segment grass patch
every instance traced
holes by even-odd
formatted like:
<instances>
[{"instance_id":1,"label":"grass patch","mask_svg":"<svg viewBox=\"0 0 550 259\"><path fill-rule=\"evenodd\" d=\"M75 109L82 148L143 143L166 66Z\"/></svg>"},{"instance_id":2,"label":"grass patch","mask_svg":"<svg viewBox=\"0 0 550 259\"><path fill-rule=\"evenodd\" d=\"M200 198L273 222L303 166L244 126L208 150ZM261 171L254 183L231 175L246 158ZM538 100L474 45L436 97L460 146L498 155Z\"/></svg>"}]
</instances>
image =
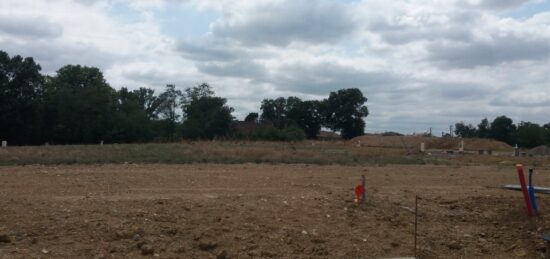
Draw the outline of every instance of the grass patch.
<instances>
[{"instance_id":1,"label":"grass patch","mask_svg":"<svg viewBox=\"0 0 550 259\"><path fill-rule=\"evenodd\" d=\"M159 143L143 144L83 145L11 147L0 149L0 165L20 165L41 164L46 165L69 164L136 163L150 164L155 163L180 164L197 163L217 163L224 164L257 163L318 164L325 165L329 164L352 165L377 164L424 164L425 162L422 156L414 156L406 155L406 150L394 149L383 149L368 147L357 147L346 142L315 142L307 141L294 143L266 142L203 141L199 142L157 144Z\"/></svg>"}]
</instances>

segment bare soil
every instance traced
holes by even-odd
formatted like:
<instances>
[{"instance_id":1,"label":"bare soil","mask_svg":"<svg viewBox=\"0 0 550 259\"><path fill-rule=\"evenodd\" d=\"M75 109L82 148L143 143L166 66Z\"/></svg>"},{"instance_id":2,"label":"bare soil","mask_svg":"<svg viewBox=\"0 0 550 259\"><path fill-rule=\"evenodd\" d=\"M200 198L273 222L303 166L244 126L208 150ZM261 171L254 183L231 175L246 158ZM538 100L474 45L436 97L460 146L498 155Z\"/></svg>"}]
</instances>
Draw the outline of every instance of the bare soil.
<instances>
[{"instance_id":1,"label":"bare soil","mask_svg":"<svg viewBox=\"0 0 550 259\"><path fill-rule=\"evenodd\" d=\"M146 256L165 258L375 258L413 256L414 210L415 195L420 195L418 226L418 258L541 258L545 249L539 234L550 230L550 222L544 215L550 211L550 196L538 196L542 217L527 219L521 193L499 189L501 184L517 184L514 166L441 166L431 165L385 166L375 167L246 164L238 165L128 165L37 166L0 167L0 258L132 258ZM366 175L368 198L366 210L353 204L353 188L362 174ZM535 180L537 185L550 186L550 170L536 170Z\"/></svg>"},{"instance_id":2,"label":"bare soil","mask_svg":"<svg viewBox=\"0 0 550 259\"><path fill-rule=\"evenodd\" d=\"M494 151L513 152L513 147L503 142L490 139L467 138L463 139L457 138L447 138L418 136L392 136L370 135L363 135L350 140L356 144L359 140L362 145L372 147L399 148L404 148L411 149L415 151L419 150L421 142L426 144L425 149L441 149L458 150L461 142L464 141L464 150L469 151L489 150Z\"/></svg>"}]
</instances>

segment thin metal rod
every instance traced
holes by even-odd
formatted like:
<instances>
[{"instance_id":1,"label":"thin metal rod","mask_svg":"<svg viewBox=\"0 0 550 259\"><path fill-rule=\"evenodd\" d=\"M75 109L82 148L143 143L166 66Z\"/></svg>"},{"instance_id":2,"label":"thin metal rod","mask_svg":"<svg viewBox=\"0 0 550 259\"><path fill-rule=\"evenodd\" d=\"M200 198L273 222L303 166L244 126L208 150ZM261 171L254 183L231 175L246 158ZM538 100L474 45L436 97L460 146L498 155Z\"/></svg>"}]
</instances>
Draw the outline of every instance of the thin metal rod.
<instances>
[{"instance_id":1,"label":"thin metal rod","mask_svg":"<svg viewBox=\"0 0 550 259\"><path fill-rule=\"evenodd\" d=\"M361 205L364 209L366 202L366 194L365 181L365 177L366 176L362 175L361 180L362 190L363 190L361 198Z\"/></svg>"},{"instance_id":2,"label":"thin metal rod","mask_svg":"<svg viewBox=\"0 0 550 259\"><path fill-rule=\"evenodd\" d=\"M415 198L415 216L414 233L414 257L417 258L417 232L418 214L418 195L416 195Z\"/></svg>"}]
</instances>

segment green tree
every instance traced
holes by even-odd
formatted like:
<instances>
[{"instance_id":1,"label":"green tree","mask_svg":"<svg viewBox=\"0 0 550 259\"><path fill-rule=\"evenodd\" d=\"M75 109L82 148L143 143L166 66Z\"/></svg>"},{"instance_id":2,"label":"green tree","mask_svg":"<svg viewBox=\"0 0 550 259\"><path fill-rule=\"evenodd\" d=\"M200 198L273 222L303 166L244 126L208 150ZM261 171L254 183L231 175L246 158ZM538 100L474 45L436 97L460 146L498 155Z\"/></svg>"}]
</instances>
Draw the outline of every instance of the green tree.
<instances>
[{"instance_id":1,"label":"green tree","mask_svg":"<svg viewBox=\"0 0 550 259\"><path fill-rule=\"evenodd\" d=\"M183 101L182 99L183 95L181 91L176 89L175 85L170 84L166 86L165 91L158 96L157 105L158 113L160 117L163 130L163 137L170 140L174 140L176 136L177 132L177 128L180 116L177 111Z\"/></svg>"},{"instance_id":2,"label":"green tree","mask_svg":"<svg viewBox=\"0 0 550 259\"><path fill-rule=\"evenodd\" d=\"M538 146L544 144L546 139L546 132L545 128L535 123L527 122L522 122L518 124L517 130L515 134L515 138L519 146L523 147L527 147L529 148Z\"/></svg>"},{"instance_id":3,"label":"green tree","mask_svg":"<svg viewBox=\"0 0 550 259\"><path fill-rule=\"evenodd\" d=\"M42 140L41 131L41 117L38 112L41 101L44 79L40 73L41 67L31 58L23 58L17 55L11 58L6 52L0 51L0 140L6 140L12 144L35 144Z\"/></svg>"},{"instance_id":4,"label":"green tree","mask_svg":"<svg viewBox=\"0 0 550 259\"><path fill-rule=\"evenodd\" d=\"M321 109L324 114L326 125L333 130L340 131L343 138L350 139L364 134L365 125L364 118L368 116L369 112L367 107L363 104L367 103L367 98L363 96L362 92L356 88L351 88L349 89L343 89L336 92L331 92L329 97L326 101L326 103L321 104Z\"/></svg>"},{"instance_id":5,"label":"green tree","mask_svg":"<svg viewBox=\"0 0 550 259\"><path fill-rule=\"evenodd\" d=\"M316 138L320 131L323 122L323 118L319 109L320 103L319 101L301 101L295 102L291 101L292 105L288 108L286 116L288 120L302 129L308 138L312 139Z\"/></svg>"},{"instance_id":6,"label":"green tree","mask_svg":"<svg viewBox=\"0 0 550 259\"><path fill-rule=\"evenodd\" d=\"M477 136L480 138L490 138L490 126L489 122L487 118L483 118L479 124L478 123Z\"/></svg>"},{"instance_id":7,"label":"green tree","mask_svg":"<svg viewBox=\"0 0 550 259\"><path fill-rule=\"evenodd\" d=\"M516 126L513 123L512 119L505 116L500 116L495 118L491 124L490 129L490 137L497 140L505 142L511 145L515 144L513 138L514 134L516 130Z\"/></svg>"},{"instance_id":8,"label":"green tree","mask_svg":"<svg viewBox=\"0 0 550 259\"><path fill-rule=\"evenodd\" d=\"M105 80L102 73L98 68L75 65L67 65L58 70L55 76L47 80L46 84L45 125L48 138L57 143L96 143L102 140L109 138L109 134L112 132L115 90L110 87Z\"/></svg>"},{"instance_id":9,"label":"green tree","mask_svg":"<svg viewBox=\"0 0 550 259\"><path fill-rule=\"evenodd\" d=\"M261 109L262 113L260 119L261 121L274 123L272 124L278 128L284 128L286 121L285 117L287 104L285 98L281 97L276 99L264 99L261 104Z\"/></svg>"},{"instance_id":10,"label":"green tree","mask_svg":"<svg viewBox=\"0 0 550 259\"><path fill-rule=\"evenodd\" d=\"M253 112L249 113L245 118L244 121L247 122L252 122L257 123L259 118L259 114L255 112Z\"/></svg>"},{"instance_id":11,"label":"green tree","mask_svg":"<svg viewBox=\"0 0 550 259\"><path fill-rule=\"evenodd\" d=\"M202 84L196 87L186 89L186 95L184 98L183 113L185 119L182 126L182 133L183 137L193 139L211 139L218 137L226 136L228 134L233 118L231 114L233 109L226 105L226 99L214 96L214 93L209 85L205 84Z\"/></svg>"},{"instance_id":12,"label":"green tree","mask_svg":"<svg viewBox=\"0 0 550 259\"><path fill-rule=\"evenodd\" d=\"M154 135L152 121L152 119L156 118L156 110L153 108L158 105L154 96L154 91L150 89L142 88L130 92L127 88L121 88L116 95L115 116L113 131L111 135L113 139L118 142L127 142L148 141L152 139Z\"/></svg>"},{"instance_id":13,"label":"green tree","mask_svg":"<svg viewBox=\"0 0 550 259\"><path fill-rule=\"evenodd\" d=\"M455 124L455 129L454 131L457 137L458 136L464 138L473 138L477 136L478 134L477 130L476 129L473 125L469 124L467 125L463 122L459 122Z\"/></svg>"}]
</instances>

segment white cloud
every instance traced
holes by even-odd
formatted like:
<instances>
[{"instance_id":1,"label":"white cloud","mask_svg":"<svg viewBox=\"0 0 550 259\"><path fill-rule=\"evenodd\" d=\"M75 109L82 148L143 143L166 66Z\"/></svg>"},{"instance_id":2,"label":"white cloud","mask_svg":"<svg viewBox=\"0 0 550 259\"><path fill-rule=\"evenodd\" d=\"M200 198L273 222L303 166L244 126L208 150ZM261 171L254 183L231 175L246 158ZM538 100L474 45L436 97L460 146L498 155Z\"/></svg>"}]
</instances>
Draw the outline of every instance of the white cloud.
<instances>
[{"instance_id":1,"label":"white cloud","mask_svg":"<svg viewBox=\"0 0 550 259\"><path fill-rule=\"evenodd\" d=\"M63 65L73 63L100 67L113 87L127 86L131 88L147 86L160 90L164 84L171 83L186 87L205 81L213 85L218 94L227 97L239 117L258 109L261 99L292 95L308 98L323 98L331 91L347 87L359 87L368 96L371 115L366 120L371 131L396 130L405 132L424 131L430 127L441 128L457 121L477 123L481 118L506 114L515 119L531 120L541 123L548 122L543 110L548 108L550 101L548 68L550 64L550 10L540 10L530 17L521 18L506 16L506 12L532 4L523 0L473 0L469 1L411 0L407 1L363 0L346 2L333 0L298 1L282 0L112 0L108 1L60 0L2 0L0 4L0 49L16 54L35 57L49 74ZM170 20L178 21L178 11L181 6L202 13L213 10L217 15L201 35L171 36L165 33L163 15L171 15ZM115 15L121 5L125 10ZM122 19L129 13L133 19Z\"/></svg>"}]
</instances>

